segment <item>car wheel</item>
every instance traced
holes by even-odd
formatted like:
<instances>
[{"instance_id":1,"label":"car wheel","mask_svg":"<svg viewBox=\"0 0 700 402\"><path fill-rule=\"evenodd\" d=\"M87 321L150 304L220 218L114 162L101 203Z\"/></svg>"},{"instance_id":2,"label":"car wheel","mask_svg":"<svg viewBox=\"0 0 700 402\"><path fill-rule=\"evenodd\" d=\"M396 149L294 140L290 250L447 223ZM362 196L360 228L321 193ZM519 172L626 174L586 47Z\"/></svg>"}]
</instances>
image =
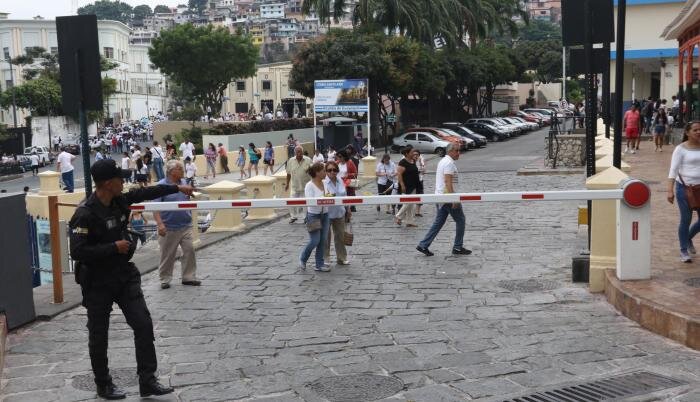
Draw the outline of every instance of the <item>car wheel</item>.
<instances>
[{"instance_id":1,"label":"car wheel","mask_svg":"<svg viewBox=\"0 0 700 402\"><path fill-rule=\"evenodd\" d=\"M446 153L444 148L438 147L440 148L436 148L434 152L439 156L442 157L444 157Z\"/></svg>"},{"instance_id":2,"label":"car wheel","mask_svg":"<svg viewBox=\"0 0 700 402\"><path fill-rule=\"evenodd\" d=\"M500 139L498 135L497 134L493 134L491 137L491 141L494 142L498 142Z\"/></svg>"}]
</instances>

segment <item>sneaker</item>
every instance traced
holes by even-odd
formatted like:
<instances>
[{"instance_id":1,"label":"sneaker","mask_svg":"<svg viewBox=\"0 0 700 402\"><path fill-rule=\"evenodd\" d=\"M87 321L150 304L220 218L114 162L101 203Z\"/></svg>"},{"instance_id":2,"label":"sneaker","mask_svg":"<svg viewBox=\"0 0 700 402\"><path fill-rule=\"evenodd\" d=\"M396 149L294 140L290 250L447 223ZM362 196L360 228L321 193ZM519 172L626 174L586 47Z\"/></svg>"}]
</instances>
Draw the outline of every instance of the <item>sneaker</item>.
<instances>
[{"instance_id":1,"label":"sneaker","mask_svg":"<svg viewBox=\"0 0 700 402\"><path fill-rule=\"evenodd\" d=\"M418 246L417 245L416 250L422 253L427 256L433 256L434 254L428 248L424 248L420 246Z\"/></svg>"},{"instance_id":2,"label":"sneaker","mask_svg":"<svg viewBox=\"0 0 700 402\"><path fill-rule=\"evenodd\" d=\"M337 265L350 265L350 262L347 260L338 260L337 263Z\"/></svg>"},{"instance_id":3,"label":"sneaker","mask_svg":"<svg viewBox=\"0 0 700 402\"><path fill-rule=\"evenodd\" d=\"M631 151L631 154L636 154L636 152L633 148Z\"/></svg>"},{"instance_id":4,"label":"sneaker","mask_svg":"<svg viewBox=\"0 0 700 402\"><path fill-rule=\"evenodd\" d=\"M625 148L624 153L626 154L630 152L630 149L629 148Z\"/></svg>"},{"instance_id":5,"label":"sneaker","mask_svg":"<svg viewBox=\"0 0 700 402\"><path fill-rule=\"evenodd\" d=\"M322 272L330 272L331 270L329 264L324 264L324 265L320 267L316 267L315 270L315 271Z\"/></svg>"},{"instance_id":6,"label":"sneaker","mask_svg":"<svg viewBox=\"0 0 700 402\"><path fill-rule=\"evenodd\" d=\"M304 260L299 259L298 264L298 268L300 268L302 270L306 270L306 263L302 261Z\"/></svg>"},{"instance_id":7,"label":"sneaker","mask_svg":"<svg viewBox=\"0 0 700 402\"><path fill-rule=\"evenodd\" d=\"M459 247L461 248L453 248L452 250L452 254L457 255L469 255L473 252L463 247Z\"/></svg>"},{"instance_id":8,"label":"sneaker","mask_svg":"<svg viewBox=\"0 0 700 402\"><path fill-rule=\"evenodd\" d=\"M688 252L691 254L696 254L696 250L693 244L691 243L688 247Z\"/></svg>"},{"instance_id":9,"label":"sneaker","mask_svg":"<svg viewBox=\"0 0 700 402\"><path fill-rule=\"evenodd\" d=\"M289 224L292 224L297 221L297 218L292 218L289 220Z\"/></svg>"},{"instance_id":10,"label":"sneaker","mask_svg":"<svg viewBox=\"0 0 700 402\"><path fill-rule=\"evenodd\" d=\"M688 263L692 262L692 260L689 254L686 252L681 251L680 256L680 258L681 262Z\"/></svg>"}]
</instances>

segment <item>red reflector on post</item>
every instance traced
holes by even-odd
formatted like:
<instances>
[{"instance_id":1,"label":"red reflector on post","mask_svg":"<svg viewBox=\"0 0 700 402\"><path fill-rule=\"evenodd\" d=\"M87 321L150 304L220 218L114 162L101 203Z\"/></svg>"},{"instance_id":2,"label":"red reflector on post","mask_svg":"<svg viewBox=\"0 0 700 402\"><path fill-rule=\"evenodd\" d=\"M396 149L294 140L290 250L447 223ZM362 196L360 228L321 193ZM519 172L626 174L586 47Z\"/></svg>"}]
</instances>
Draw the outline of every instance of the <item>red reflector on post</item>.
<instances>
[{"instance_id":1,"label":"red reflector on post","mask_svg":"<svg viewBox=\"0 0 700 402\"><path fill-rule=\"evenodd\" d=\"M145 210L145 206L143 205L131 205L129 208L132 210Z\"/></svg>"},{"instance_id":2,"label":"red reflector on post","mask_svg":"<svg viewBox=\"0 0 700 402\"><path fill-rule=\"evenodd\" d=\"M482 198L483 197L474 195L475 196L460 196L460 201L481 201Z\"/></svg>"},{"instance_id":3,"label":"red reflector on post","mask_svg":"<svg viewBox=\"0 0 700 402\"><path fill-rule=\"evenodd\" d=\"M183 209L197 208L197 203L180 203L176 206L178 206L178 208Z\"/></svg>"},{"instance_id":4,"label":"red reflector on post","mask_svg":"<svg viewBox=\"0 0 700 402\"><path fill-rule=\"evenodd\" d=\"M290 200L286 202L286 205L305 205L307 204L305 200Z\"/></svg>"},{"instance_id":5,"label":"red reflector on post","mask_svg":"<svg viewBox=\"0 0 700 402\"><path fill-rule=\"evenodd\" d=\"M249 207L252 205L251 202L232 202L232 207Z\"/></svg>"},{"instance_id":6,"label":"red reflector on post","mask_svg":"<svg viewBox=\"0 0 700 402\"><path fill-rule=\"evenodd\" d=\"M363 203L363 200L361 199L344 199L343 202L343 204L359 204Z\"/></svg>"},{"instance_id":7,"label":"red reflector on post","mask_svg":"<svg viewBox=\"0 0 700 402\"><path fill-rule=\"evenodd\" d=\"M544 194L522 194L521 198L524 199L544 199Z\"/></svg>"},{"instance_id":8,"label":"red reflector on post","mask_svg":"<svg viewBox=\"0 0 700 402\"><path fill-rule=\"evenodd\" d=\"M419 197L401 197L399 200L399 202L421 202L421 198Z\"/></svg>"}]
</instances>

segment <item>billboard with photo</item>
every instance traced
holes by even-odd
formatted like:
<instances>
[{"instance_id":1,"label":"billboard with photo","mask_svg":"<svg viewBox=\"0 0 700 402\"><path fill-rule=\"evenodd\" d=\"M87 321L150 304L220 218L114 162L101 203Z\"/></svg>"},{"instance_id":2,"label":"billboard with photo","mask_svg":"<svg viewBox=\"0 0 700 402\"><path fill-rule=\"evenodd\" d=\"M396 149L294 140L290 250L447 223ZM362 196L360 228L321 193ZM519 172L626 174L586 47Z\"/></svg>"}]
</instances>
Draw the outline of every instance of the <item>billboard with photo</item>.
<instances>
[{"instance_id":1,"label":"billboard with photo","mask_svg":"<svg viewBox=\"0 0 700 402\"><path fill-rule=\"evenodd\" d=\"M315 112L368 112L369 108L368 99L368 79L345 79L343 80L318 80L314 82L314 108Z\"/></svg>"}]
</instances>

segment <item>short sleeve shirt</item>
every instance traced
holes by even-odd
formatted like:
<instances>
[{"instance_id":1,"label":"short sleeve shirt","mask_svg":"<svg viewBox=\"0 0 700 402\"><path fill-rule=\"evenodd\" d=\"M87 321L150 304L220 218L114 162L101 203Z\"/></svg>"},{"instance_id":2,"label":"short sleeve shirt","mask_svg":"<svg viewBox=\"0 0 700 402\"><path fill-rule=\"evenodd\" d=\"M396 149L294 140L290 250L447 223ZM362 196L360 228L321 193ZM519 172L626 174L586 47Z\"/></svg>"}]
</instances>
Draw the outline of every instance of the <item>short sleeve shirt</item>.
<instances>
[{"instance_id":1,"label":"short sleeve shirt","mask_svg":"<svg viewBox=\"0 0 700 402\"><path fill-rule=\"evenodd\" d=\"M192 160L194 156L194 144L190 143L182 143L180 146L180 150L182 154L183 159L189 156Z\"/></svg>"},{"instance_id":2,"label":"short sleeve shirt","mask_svg":"<svg viewBox=\"0 0 700 402\"><path fill-rule=\"evenodd\" d=\"M290 158L287 164L286 169L287 173L291 176L290 180L290 184L292 191L297 193L305 191L305 186L311 179L307 172L312 164L311 159L306 156L303 156L301 161L297 161L296 157Z\"/></svg>"},{"instance_id":3,"label":"short sleeve shirt","mask_svg":"<svg viewBox=\"0 0 700 402\"><path fill-rule=\"evenodd\" d=\"M625 113L624 118L626 125L626 127L630 128L631 127L635 128L639 126L640 115L638 111L633 112L630 110Z\"/></svg>"},{"instance_id":4,"label":"short sleeve shirt","mask_svg":"<svg viewBox=\"0 0 700 402\"><path fill-rule=\"evenodd\" d=\"M57 160L60 164L60 169L61 173L65 173L70 172L74 170L74 168L72 164L72 160L75 159L73 155L65 151L64 151L59 154Z\"/></svg>"},{"instance_id":5,"label":"short sleeve shirt","mask_svg":"<svg viewBox=\"0 0 700 402\"><path fill-rule=\"evenodd\" d=\"M448 155L444 156L438 164L436 172L435 194L445 194L446 189L445 182L445 174L452 175L453 184L453 188L456 190L457 179L458 175L458 171L454 160Z\"/></svg>"},{"instance_id":6,"label":"short sleeve shirt","mask_svg":"<svg viewBox=\"0 0 700 402\"><path fill-rule=\"evenodd\" d=\"M177 211L164 211L160 212L161 218L167 229L176 230L185 228L190 226L192 221L191 211L187 210L179 210ZM188 196L182 192L178 192L173 194L168 195L158 198L152 201L160 202L183 201L189 200ZM165 184L170 185L177 184L171 182L165 177L156 184ZM180 184L185 184L183 180Z\"/></svg>"}]
</instances>

